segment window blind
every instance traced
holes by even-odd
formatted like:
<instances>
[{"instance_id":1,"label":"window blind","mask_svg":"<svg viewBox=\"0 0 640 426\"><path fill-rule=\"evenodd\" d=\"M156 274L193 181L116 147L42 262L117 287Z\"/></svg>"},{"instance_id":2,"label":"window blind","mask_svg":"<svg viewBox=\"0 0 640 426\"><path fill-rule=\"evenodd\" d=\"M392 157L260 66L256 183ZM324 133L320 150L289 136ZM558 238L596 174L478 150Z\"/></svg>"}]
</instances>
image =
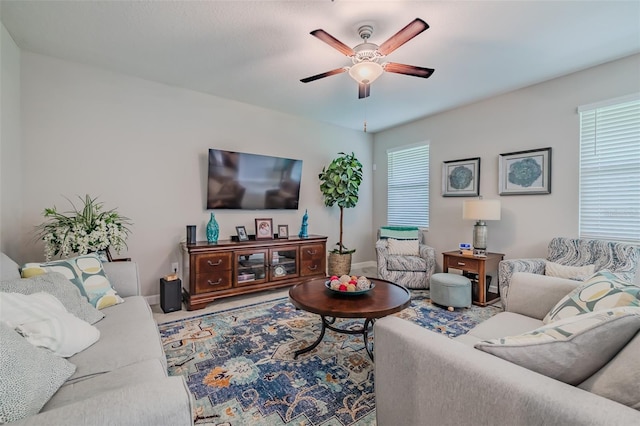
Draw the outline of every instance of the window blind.
<instances>
[{"instance_id":1,"label":"window blind","mask_svg":"<svg viewBox=\"0 0 640 426\"><path fill-rule=\"evenodd\" d=\"M600 104L590 105L579 108L580 118L580 134L579 233L581 238L590 238L640 243L640 94L612 101L607 101Z\"/></svg>"},{"instance_id":2,"label":"window blind","mask_svg":"<svg viewBox=\"0 0 640 426\"><path fill-rule=\"evenodd\" d=\"M387 151L388 165L387 224L395 226L411 226L428 227L429 223L429 144L423 144L415 146L405 147Z\"/></svg>"}]
</instances>

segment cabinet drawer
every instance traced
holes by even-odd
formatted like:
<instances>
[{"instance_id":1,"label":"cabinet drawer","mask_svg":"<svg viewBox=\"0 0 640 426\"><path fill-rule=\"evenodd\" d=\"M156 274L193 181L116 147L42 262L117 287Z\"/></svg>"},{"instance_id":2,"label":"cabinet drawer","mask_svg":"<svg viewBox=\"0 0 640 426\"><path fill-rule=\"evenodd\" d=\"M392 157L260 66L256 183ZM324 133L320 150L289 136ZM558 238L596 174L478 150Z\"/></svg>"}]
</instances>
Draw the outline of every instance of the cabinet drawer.
<instances>
[{"instance_id":1,"label":"cabinet drawer","mask_svg":"<svg viewBox=\"0 0 640 426\"><path fill-rule=\"evenodd\" d=\"M323 244L311 244L309 245L305 245L300 247L301 260L304 261L323 259L325 257L324 248Z\"/></svg>"},{"instance_id":2,"label":"cabinet drawer","mask_svg":"<svg viewBox=\"0 0 640 426\"><path fill-rule=\"evenodd\" d=\"M474 259L459 257L453 257L447 256L447 267L455 268L470 272L478 272L480 263L478 260Z\"/></svg>"},{"instance_id":3,"label":"cabinet drawer","mask_svg":"<svg viewBox=\"0 0 640 426\"><path fill-rule=\"evenodd\" d=\"M325 271L324 262L319 259L317 260L312 260L302 261L300 271L300 276L306 276L322 274L323 276L326 272Z\"/></svg>"},{"instance_id":4,"label":"cabinet drawer","mask_svg":"<svg viewBox=\"0 0 640 426\"><path fill-rule=\"evenodd\" d=\"M226 271L220 270L219 272L215 272L204 274L199 274L196 276L195 285L196 294L207 293L213 291L231 288L232 286L231 271Z\"/></svg>"},{"instance_id":5,"label":"cabinet drawer","mask_svg":"<svg viewBox=\"0 0 640 426\"><path fill-rule=\"evenodd\" d=\"M231 269L231 253L217 253L213 254L204 254L196 256L195 274L204 274L213 273L219 271L226 271Z\"/></svg>"}]
</instances>

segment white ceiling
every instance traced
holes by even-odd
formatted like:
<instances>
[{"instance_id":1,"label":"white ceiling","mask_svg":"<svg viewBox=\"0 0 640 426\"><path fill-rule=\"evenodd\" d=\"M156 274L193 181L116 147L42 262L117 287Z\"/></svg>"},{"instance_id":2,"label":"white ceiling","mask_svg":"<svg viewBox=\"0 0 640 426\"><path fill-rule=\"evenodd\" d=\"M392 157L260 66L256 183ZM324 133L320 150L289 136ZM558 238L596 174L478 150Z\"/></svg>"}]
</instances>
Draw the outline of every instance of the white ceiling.
<instances>
[{"instance_id":1,"label":"white ceiling","mask_svg":"<svg viewBox=\"0 0 640 426\"><path fill-rule=\"evenodd\" d=\"M362 131L365 116L370 133L465 104L640 52L640 1L359 1L355 0L221 1L0 1L1 20L19 47L26 50L95 66L143 78ZM372 84L370 98L357 99L357 84L346 73L303 84L299 79L351 64L349 59L311 35L310 31L321 28L351 47L361 42L356 29L363 23L373 24L374 32L370 41L379 45L418 16L431 27L388 56L389 61L434 68L436 72L429 79L386 73Z\"/></svg>"}]
</instances>

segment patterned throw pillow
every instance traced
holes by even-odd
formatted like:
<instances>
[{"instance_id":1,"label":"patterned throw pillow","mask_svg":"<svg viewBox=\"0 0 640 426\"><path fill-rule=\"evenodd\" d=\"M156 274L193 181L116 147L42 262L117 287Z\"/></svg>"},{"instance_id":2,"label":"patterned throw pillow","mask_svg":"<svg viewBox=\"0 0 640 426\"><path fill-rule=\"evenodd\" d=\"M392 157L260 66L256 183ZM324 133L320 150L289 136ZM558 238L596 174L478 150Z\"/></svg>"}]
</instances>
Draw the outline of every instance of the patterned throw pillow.
<instances>
[{"instance_id":1,"label":"patterned throw pillow","mask_svg":"<svg viewBox=\"0 0 640 426\"><path fill-rule=\"evenodd\" d=\"M51 397L75 371L76 367L65 359L54 355L51 351L33 346L11 328L4 323L0 322L0 384L0 424L11 422L33 415L37 414Z\"/></svg>"},{"instance_id":2,"label":"patterned throw pillow","mask_svg":"<svg viewBox=\"0 0 640 426\"><path fill-rule=\"evenodd\" d=\"M600 271L560 300L545 317L542 321L546 324L566 318L602 309L608 309L616 307L631 306L640 306L640 287L632 285L621 280L609 271Z\"/></svg>"},{"instance_id":3,"label":"patterned throw pillow","mask_svg":"<svg viewBox=\"0 0 640 426\"><path fill-rule=\"evenodd\" d=\"M558 263L547 261L545 265L545 275L555 277L583 281L587 279L593 275L595 271L595 265L575 266L562 265Z\"/></svg>"},{"instance_id":4,"label":"patterned throw pillow","mask_svg":"<svg viewBox=\"0 0 640 426\"><path fill-rule=\"evenodd\" d=\"M43 274L47 272L60 272L68 279L77 286L90 303L97 308L102 309L120 303L125 302L112 287L103 269L101 262L96 254L89 254L73 258L43 263L27 263L21 269L23 278L27 278Z\"/></svg>"},{"instance_id":5,"label":"patterned throw pillow","mask_svg":"<svg viewBox=\"0 0 640 426\"><path fill-rule=\"evenodd\" d=\"M62 274L56 272L52 272L25 279L21 278L0 281L0 292L11 293L18 293L27 295L39 292L46 292L56 297L62 303L66 310L82 320L90 324L94 324L106 316L103 313L90 304L86 298L81 293L77 286L75 285Z\"/></svg>"},{"instance_id":6,"label":"patterned throw pillow","mask_svg":"<svg viewBox=\"0 0 640 426\"><path fill-rule=\"evenodd\" d=\"M608 310L603 310L560 320L521 335L483 341L476 344L476 348L487 352L528 369L572 385L577 385L595 373L619 352L640 329L640 307L621 307Z\"/></svg>"},{"instance_id":7,"label":"patterned throw pillow","mask_svg":"<svg viewBox=\"0 0 640 426\"><path fill-rule=\"evenodd\" d=\"M387 245L389 254L394 255L408 255L419 256L419 245L418 240L400 240L389 238L387 240Z\"/></svg>"}]
</instances>

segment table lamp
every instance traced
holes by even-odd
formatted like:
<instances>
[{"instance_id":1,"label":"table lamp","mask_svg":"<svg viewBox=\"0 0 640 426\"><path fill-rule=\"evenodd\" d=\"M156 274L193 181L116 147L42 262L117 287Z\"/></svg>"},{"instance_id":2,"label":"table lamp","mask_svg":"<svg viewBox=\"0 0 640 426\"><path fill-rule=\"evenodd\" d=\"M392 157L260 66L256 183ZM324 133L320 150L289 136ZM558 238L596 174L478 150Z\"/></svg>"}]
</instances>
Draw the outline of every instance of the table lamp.
<instances>
[{"instance_id":1,"label":"table lamp","mask_svg":"<svg viewBox=\"0 0 640 426\"><path fill-rule=\"evenodd\" d=\"M463 219L468 220L477 220L474 227L473 240L474 254L485 254L487 247L487 227L485 221L490 220L500 220L501 216L501 205L499 200L485 200L481 198L474 200L465 200L463 203Z\"/></svg>"}]
</instances>

